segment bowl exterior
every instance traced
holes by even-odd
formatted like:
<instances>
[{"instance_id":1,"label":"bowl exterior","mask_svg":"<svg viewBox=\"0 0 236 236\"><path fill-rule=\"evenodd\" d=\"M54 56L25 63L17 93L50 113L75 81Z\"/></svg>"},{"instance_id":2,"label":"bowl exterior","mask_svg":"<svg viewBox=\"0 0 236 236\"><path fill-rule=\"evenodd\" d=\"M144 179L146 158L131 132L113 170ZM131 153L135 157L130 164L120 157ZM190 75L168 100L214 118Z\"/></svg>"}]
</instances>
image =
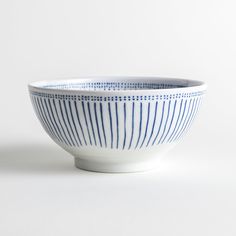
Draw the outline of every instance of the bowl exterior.
<instances>
[{"instance_id":1,"label":"bowl exterior","mask_svg":"<svg viewBox=\"0 0 236 236\"><path fill-rule=\"evenodd\" d=\"M198 88L175 89L145 91L133 92L132 90L124 93L117 91L110 93L90 91L59 91L43 89L30 88L30 95L35 112L43 127L52 139L75 157L75 164L81 168L105 172L122 172L140 170L154 168L162 153L166 152L172 147L184 136L191 126L199 110L205 90L205 88Z\"/></svg>"}]
</instances>

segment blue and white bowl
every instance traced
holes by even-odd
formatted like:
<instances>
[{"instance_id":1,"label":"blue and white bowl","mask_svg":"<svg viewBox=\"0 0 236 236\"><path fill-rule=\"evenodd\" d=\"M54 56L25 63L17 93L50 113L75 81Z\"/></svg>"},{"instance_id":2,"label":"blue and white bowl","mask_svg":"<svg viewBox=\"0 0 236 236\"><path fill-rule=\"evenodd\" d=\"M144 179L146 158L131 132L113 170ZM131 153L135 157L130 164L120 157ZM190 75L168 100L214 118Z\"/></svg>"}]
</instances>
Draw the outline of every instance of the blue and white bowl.
<instances>
[{"instance_id":1,"label":"blue and white bowl","mask_svg":"<svg viewBox=\"0 0 236 236\"><path fill-rule=\"evenodd\" d=\"M201 81L196 81L180 79L173 79L149 77L96 77L92 78L67 80L34 82L29 85L31 100L37 116L45 130L56 143L75 157L75 163L76 167L88 170L103 172L124 172L141 171L154 168L156 167L161 156L172 147L184 136L191 126L198 112L204 94L207 86Z\"/></svg>"}]
</instances>

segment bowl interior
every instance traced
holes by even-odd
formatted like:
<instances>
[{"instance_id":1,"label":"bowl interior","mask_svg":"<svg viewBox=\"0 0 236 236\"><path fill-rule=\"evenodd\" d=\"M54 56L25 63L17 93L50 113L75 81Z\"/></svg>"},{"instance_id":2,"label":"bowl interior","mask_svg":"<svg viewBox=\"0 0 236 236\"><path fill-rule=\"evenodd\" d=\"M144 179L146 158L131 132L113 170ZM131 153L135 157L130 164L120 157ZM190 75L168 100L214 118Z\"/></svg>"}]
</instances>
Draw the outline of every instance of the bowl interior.
<instances>
[{"instance_id":1,"label":"bowl interior","mask_svg":"<svg viewBox=\"0 0 236 236\"><path fill-rule=\"evenodd\" d=\"M49 81L44 81L32 83L31 86L39 88L48 89L72 90L93 91L107 91L112 90L110 91L131 90L148 90L169 89L189 87L199 86L202 85L202 82L198 81L179 79L155 78L131 78L133 79L127 78L115 78L111 77L111 78L80 79L65 80Z\"/></svg>"}]
</instances>

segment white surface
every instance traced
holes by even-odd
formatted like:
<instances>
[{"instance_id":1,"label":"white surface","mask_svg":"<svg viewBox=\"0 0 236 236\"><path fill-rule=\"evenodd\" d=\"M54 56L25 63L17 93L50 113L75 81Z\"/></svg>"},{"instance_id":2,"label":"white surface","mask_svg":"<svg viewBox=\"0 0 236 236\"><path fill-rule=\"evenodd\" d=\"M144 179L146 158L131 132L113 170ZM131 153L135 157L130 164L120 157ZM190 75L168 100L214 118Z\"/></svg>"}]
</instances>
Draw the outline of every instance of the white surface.
<instances>
[{"instance_id":1,"label":"white surface","mask_svg":"<svg viewBox=\"0 0 236 236\"><path fill-rule=\"evenodd\" d=\"M0 73L1 82L0 105L0 235L145 235L235 235L236 206L235 137L236 104L235 95L236 27L235 2L231 0L221 1L206 0L194 1L181 0L177 1L130 1L107 1L57 1L53 0L41 1L14 0L0 2L0 62L1 66ZM83 75L152 75L180 77L203 80L208 83L208 94L202 109L189 135L166 158L157 172L118 175L90 173L73 168L73 159L50 140L42 129L33 112L26 87L27 83L34 80L61 77L80 76Z\"/></svg>"}]
</instances>

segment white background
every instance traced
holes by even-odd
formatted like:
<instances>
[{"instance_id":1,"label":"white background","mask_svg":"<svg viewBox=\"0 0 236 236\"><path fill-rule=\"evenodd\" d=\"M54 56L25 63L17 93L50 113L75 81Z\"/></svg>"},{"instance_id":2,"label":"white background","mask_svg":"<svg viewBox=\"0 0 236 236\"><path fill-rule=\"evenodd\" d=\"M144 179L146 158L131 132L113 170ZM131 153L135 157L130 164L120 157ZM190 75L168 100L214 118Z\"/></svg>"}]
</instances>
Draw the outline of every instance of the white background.
<instances>
[{"instance_id":1,"label":"white background","mask_svg":"<svg viewBox=\"0 0 236 236\"><path fill-rule=\"evenodd\" d=\"M236 137L236 101L235 97L236 75L236 6L234 0L165 0L102 0L98 1L92 0L43 0L39 1L25 0L0 1L0 200L0 235L32 235L157 235L228 235L236 235L236 159L235 145ZM35 80L87 75L152 75L202 80L208 83L208 93L200 113L191 131L179 145L168 154L157 171L135 174L102 174L86 172L74 168L72 157L53 143L42 129L31 107L27 89L27 83Z\"/></svg>"}]
</instances>

